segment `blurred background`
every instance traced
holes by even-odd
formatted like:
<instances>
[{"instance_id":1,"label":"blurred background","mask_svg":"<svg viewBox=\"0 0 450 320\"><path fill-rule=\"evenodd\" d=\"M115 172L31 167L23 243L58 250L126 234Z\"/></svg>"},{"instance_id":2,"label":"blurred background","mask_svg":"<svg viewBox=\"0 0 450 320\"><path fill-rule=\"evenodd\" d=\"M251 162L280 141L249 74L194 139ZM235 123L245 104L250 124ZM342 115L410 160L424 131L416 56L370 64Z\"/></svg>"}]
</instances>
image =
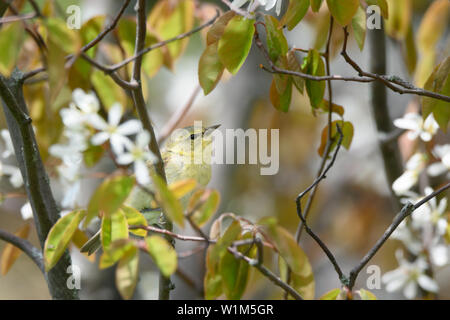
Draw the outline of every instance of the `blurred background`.
<instances>
[{"instance_id":1,"label":"blurred background","mask_svg":"<svg viewBox=\"0 0 450 320\"><path fill-rule=\"evenodd\" d=\"M292 104L288 113L282 113L273 108L268 97L271 75L260 69L259 65L266 62L255 46L243 67L236 76L221 82L209 96L198 94L191 110L180 126L192 125L194 120L201 120L208 125L221 124L221 130L240 128L280 129L280 171L274 176L261 176L258 165L215 165L210 186L219 190L222 197L219 213L231 212L254 221L266 216L276 216L282 225L294 235L299 222L294 203L296 195L313 182L321 160L317 152L322 131L326 124L326 116L312 116L308 98L294 90ZM310 225L329 246L345 271L349 270L370 248L390 223L396 211L392 201L379 150L377 134L370 106L369 84L337 81L333 83L334 102L345 107L345 120L353 122L355 133L350 150L342 149L335 165L319 188L309 217ZM197 67L199 58L204 48L204 42L201 33L192 36L187 49L182 58L178 60L173 71L163 68L148 83L148 104L156 131L160 131L171 115L186 104L198 87ZM22 255L8 274L0 277L0 299L50 299L46 284L39 270L26 255ZM86 299L115 299L119 297L114 286L114 268L101 271L77 251L73 250L74 263L82 268L81 298ZM172 293L174 299L200 299L204 266L204 250L179 260L182 272L174 276L176 288ZM333 268L317 245L304 232L300 244L308 256L313 267L316 284L316 298L340 285ZM286 32L290 46L308 49L315 45L316 33L323 19L309 14L292 32ZM140 280L135 295L135 299L156 299L158 276L150 258L142 258L140 268ZM278 299L283 297L281 290L254 270L243 299ZM115 14L122 1L103 0L87 1L56 1L63 8L71 4L81 5L83 21L97 14ZM0 208L0 228L15 231L24 224L19 211L25 200L19 197L5 200ZM397 42L387 38L387 73L411 79L403 61L401 48ZM369 264L380 266L382 273L397 267L394 251L401 244L391 239ZM392 119L401 117L412 100L411 96L388 92L388 104ZM371 50L369 41L361 53L354 40L350 40L349 54L362 66L368 68ZM439 295L441 299L450 299L450 268L436 271L436 277L441 289ZM331 62L331 73L344 76L356 74L337 53ZM413 24L416 29L430 1L415 0ZM84 179L82 187L83 193L80 197L87 200L101 179ZM382 289L369 289L380 299L404 298L401 294L387 293ZM176 241L177 252L185 253L196 248L195 244ZM448 55L450 43L447 30L446 40L439 44L443 56ZM356 286L365 288L367 274L363 270ZM266 255L267 265L276 271L277 259ZM104 170L113 169L112 164L105 159L96 167ZM1 192L9 192L8 180L2 179ZM342 34L337 29L335 43L340 46ZM209 2L225 9L219 0ZM30 238L38 246L37 236L33 233ZM449 136L440 135L439 140L448 141ZM62 197L55 182L55 195ZM184 234L195 234L189 229L180 231ZM283 1L283 11L287 6L287 1ZM5 243L0 241L0 252Z\"/></svg>"}]
</instances>

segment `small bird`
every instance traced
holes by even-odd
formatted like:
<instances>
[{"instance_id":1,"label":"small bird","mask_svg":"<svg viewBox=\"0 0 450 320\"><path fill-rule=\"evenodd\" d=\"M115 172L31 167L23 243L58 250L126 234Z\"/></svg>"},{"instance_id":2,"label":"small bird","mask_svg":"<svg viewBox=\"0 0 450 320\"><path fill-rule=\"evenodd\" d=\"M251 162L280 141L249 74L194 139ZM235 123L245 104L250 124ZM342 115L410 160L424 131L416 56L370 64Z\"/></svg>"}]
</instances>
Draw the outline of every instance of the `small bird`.
<instances>
[{"instance_id":1,"label":"small bird","mask_svg":"<svg viewBox=\"0 0 450 320\"><path fill-rule=\"evenodd\" d=\"M162 159L164 163L165 172L168 185L181 180L190 179L196 180L198 186L206 186L209 182L211 178L212 134L220 125L200 128L192 126L186 127L181 130L176 130L168 139L161 152ZM135 186L125 202L125 205L132 207L143 213L155 213L159 214L159 210L152 208L152 203L154 199L144 190L140 186ZM87 252L89 255L93 253L101 246L100 235L100 230L95 235L84 244L80 250L82 252ZM190 197L194 191L193 191L179 199L184 210L186 208ZM152 182L144 187L155 192ZM154 170L152 163L149 163L150 170Z\"/></svg>"}]
</instances>

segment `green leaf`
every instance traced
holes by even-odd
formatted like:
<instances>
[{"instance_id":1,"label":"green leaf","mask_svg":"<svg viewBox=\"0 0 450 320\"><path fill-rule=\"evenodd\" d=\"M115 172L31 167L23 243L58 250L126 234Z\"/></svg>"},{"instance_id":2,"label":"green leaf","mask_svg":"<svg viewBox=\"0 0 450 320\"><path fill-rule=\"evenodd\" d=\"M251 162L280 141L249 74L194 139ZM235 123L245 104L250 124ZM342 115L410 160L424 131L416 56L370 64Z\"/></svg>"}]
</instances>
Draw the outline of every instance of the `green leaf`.
<instances>
[{"instance_id":1,"label":"green leaf","mask_svg":"<svg viewBox=\"0 0 450 320\"><path fill-rule=\"evenodd\" d=\"M386 0L366 0L367 4L370 5L377 5L379 8L380 6L381 14L385 19L389 19L389 15L388 4Z\"/></svg>"},{"instance_id":2,"label":"green leaf","mask_svg":"<svg viewBox=\"0 0 450 320\"><path fill-rule=\"evenodd\" d=\"M198 71L199 82L203 90L205 95L208 95L217 85L224 71L224 67L221 62L219 58L218 51L218 42L208 45L200 58L199 62Z\"/></svg>"},{"instance_id":3,"label":"green leaf","mask_svg":"<svg viewBox=\"0 0 450 320\"><path fill-rule=\"evenodd\" d=\"M148 18L148 27L155 31L160 36L161 40L166 40L191 30L194 24L194 16L195 4L193 0L181 0L176 2L166 1L159 1L152 9L151 13ZM186 47L190 37L176 41L175 41L167 45L172 59L178 58L182 53Z\"/></svg>"},{"instance_id":4,"label":"green leaf","mask_svg":"<svg viewBox=\"0 0 450 320\"><path fill-rule=\"evenodd\" d=\"M204 279L205 297L206 300L211 300L215 299L221 295L223 291L223 286L222 279L221 275L217 274L215 275L209 274L207 273Z\"/></svg>"},{"instance_id":5,"label":"green leaf","mask_svg":"<svg viewBox=\"0 0 450 320\"><path fill-rule=\"evenodd\" d=\"M134 208L124 205L121 208L126 218L128 226L146 226L149 224L144 216L144 215ZM141 229L130 229L129 231L135 235L142 237L145 237L147 234L147 230Z\"/></svg>"},{"instance_id":6,"label":"green leaf","mask_svg":"<svg viewBox=\"0 0 450 320\"><path fill-rule=\"evenodd\" d=\"M282 19L280 23L282 25L286 25L289 31L295 28L298 24L303 19L307 12L310 5L310 0L289 0L289 4L285 14Z\"/></svg>"},{"instance_id":7,"label":"green leaf","mask_svg":"<svg viewBox=\"0 0 450 320\"><path fill-rule=\"evenodd\" d=\"M235 220L231 224L226 230L223 235L223 236L219 238L215 244L209 248L209 262L214 264L218 263L223 256L227 251L227 247L234 241L238 238L242 231L241 225L240 225L239 221Z\"/></svg>"},{"instance_id":8,"label":"green leaf","mask_svg":"<svg viewBox=\"0 0 450 320\"><path fill-rule=\"evenodd\" d=\"M86 211L83 210L79 211L73 211L62 217L54 224L49 233L45 242L44 251L44 256L45 268L47 272L54 267L66 249L71 240L72 237L81 221L86 215Z\"/></svg>"},{"instance_id":9,"label":"green leaf","mask_svg":"<svg viewBox=\"0 0 450 320\"><path fill-rule=\"evenodd\" d=\"M285 229L278 225L276 223L275 219L266 218L260 222L267 234L273 242L279 253L283 258L292 271L294 273L300 276L309 277L312 273L307 256L306 255L289 232Z\"/></svg>"},{"instance_id":10,"label":"green leaf","mask_svg":"<svg viewBox=\"0 0 450 320\"><path fill-rule=\"evenodd\" d=\"M91 75L91 82L104 106L108 111L115 103L119 102L122 106L126 106L126 96L122 89L114 82L114 80L103 72L99 70L94 70Z\"/></svg>"},{"instance_id":11,"label":"green leaf","mask_svg":"<svg viewBox=\"0 0 450 320\"><path fill-rule=\"evenodd\" d=\"M102 157L104 153L104 148L101 147L103 146L90 145L89 146L83 153L83 158L85 163L87 167L91 168L92 167L99 162Z\"/></svg>"},{"instance_id":12,"label":"green leaf","mask_svg":"<svg viewBox=\"0 0 450 320\"><path fill-rule=\"evenodd\" d=\"M161 237L156 235L152 235L145 239L148 251L163 275L167 277L171 275L176 271L177 267L177 255L175 250L172 246L168 241Z\"/></svg>"},{"instance_id":13,"label":"green leaf","mask_svg":"<svg viewBox=\"0 0 450 320\"><path fill-rule=\"evenodd\" d=\"M364 289L360 289L358 292L362 300L377 300L377 298L373 293L369 291Z\"/></svg>"},{"instance_id":14,"label":"green leaf","mask_svg":"<svg viewBox=\"0 0 450 320\"><path fill-rule=\"evenodd\" d=\"M66 23L63 19L51 17L45 20L47 28L47 32L49 39L56 43L66 54L77 52L81 45L81 40L79 36L79 33L72 29L68 28Z\"/></svg>"},{"instance_id":15,"label":"green leaf","mask_svg":"<svg viewBox=\"0 0 450 320\"><path fill-rule=\"evenodd\" d=\"M318 12L322 4L322 1L324 0L311 0L311 7L314 12Z\"/></svg>"},{"instance_id":16,"label":"green leaf","mask_svg":"<svg viewBox=\"0 0 450 320\"><path fill-rule=\"evenodd\" d=\"M435 68L433 72L424 85L425 90L436 92L445 95L450 96L450 57L447 57L444 61ZM423 116L425 120L432 112L442 131L446 131L450 120L450 110L449 103L444 101L428 97L424 97L422 106Z\"/></svg>"},{"instance_id":17,"label":"green leaf","mask_svg":"<svg viewBox=\"0 0 450 320\"><path fill-rule=\"evenodd\" d=\"M222 63L232 74L236 74L240 69L249 53L251 47L253 36L255 31L254 24L254 19L247 19L239 15L233 17L226 26L223 34L219 41L218 51L219 57Z\"/></svg>"},{"instance_id":18,"label":"green leaf","mask_svg":"<svg viewBox=\"0 0 450 320\"><path fill-rule=\"evenodd\" d=\"M135 181L133 177L125 176L116 176L105 180L96 190L90 200L87 211L88 211L84 226L86 227L93 218L99 214L108 215L113 213L120 208L132 190Z\"/></svg>"},{"instance_id":19,"label":"green leaf","mask_svg":"<svg viewBox=\"0 0 450 320\"><path fill-rule=\"evenodd\" d=\"M315 291L315 284L314 277L311 266L307 257L303 269L299 273L291 272L289 284L306 300L310 300L314 299ZM283 281L287 282L288 278L288 267L284 259L280 255L278 260L280 273L280 277Z\"/></svg>"},{"instance_id":20,"label":"green leaf","mask_svg":"<svg viewBox=\"0 0 450 320\"><path fill-rule=\"evenodd\" d=\"M23 26L19 23L14 23L3 25L0 29L0 48L3 48L0 51L0 73L2 74L9 75L15 65L19 55L22 43L24 39Z\"/></svg>"},{"instance_id":21,"label":"green leaf","mask_svg":"<svg viewBox=\"0 0 450 320\"><path fill-rule=\"evenodd\" d=\"M191 198L189 202L189 211L195 210L192 215L192 219L195 224L201 227L208 222L211 217L215 214L219 206L220 202L220 193L216 190L200 190L194 194ZM199 205L200 201L203 204Z\"/></svg>"},{"instance_id":22,"label":"green leaf","mask_svg":"<svg viewBox=\"0 0 450 320\"><path fill-rule=\"evenodd\" d=\"M152 172L151 174L155 187L157 191L156 197L158 202L162 207L164 212L169 218L172 222L177 223L180 227L184 227L184 216L182 207L179 200L175 196L171 190L167 186L167 185L160 176Z\"/></svg>"},{"instance_id":23,"label":"green leaf","mask_svg":"<svg viewBox=\"0 0 450 320\"><path fill-rule=\"evenodd\" d=\"M127 300L132 298L137 283L138 277L138 272L139 258L138 249L135 247L126 252L126 253L120 260L116 270L116 284L117 288L123 299Z\"/></svg>"},{"instance_id":24,"label":"green leaf","mask_svg":"<svg viewBox=\"0 0 450 320\"><path fill-rule=\"evenodd\" d=\"M331 290L326 293L321 297L320 296L319 300L337 300L339 296L341 293L341 289L337 288L332 290Z\"/></svg>"},{"instance_id":25,"label":"green leaf","mask_svg":"<svg viewBox=\"0 0 450 320\"><path fill-rule=\"evenodd\" d=\"M357 10L359 6L359 0L327 0L327 4L330 11L333 16L341 26L345 26L350 23Z\"/></svg>"},{"instance_id":26,"label":"green leaf","mask_svg":"<svg viewBox=\"0 0 450 320\"><path fill-rule=\"evenodd\" d=\"M284 35L283 30L278 20L274 17L270 15L264 15L267 38L267 44L269 56L272 61L277 61L280 56L285 56L289 49L287 41Z\"/></svg>"},{"instance_id":27,"label":"green leaf","mask_svg":"<svg viewBox=\"0 0 450 320\"><path fill-rule=\"evenodd\" d=\"M220 262L219 267L219 272L221 276L224 290L226 295L228 299L233 300L237 300L241 299L246 287L249 275L249 264L242 259L237 259L234 255L227 251L223 256ZM250 249L250 245L245 246L238 247L238 251L244 254ZM247 255L253 258L256 253L256 247ZM251 233L241 238L244 239L248 239L252 237Z\"/></svg>"},{"instance_id":28,"label":"green leaf","mask_svg":"<svg viewBox=\"0 0 450 320\"><path fill-rule=\"evenodd\" d=\"M126 218L124 213L122 209L118 209L117 211L112 214L104 215L102 219L101 232L101 240L104 251L108 251L110 247L111 243L117 240L126 239L128 238L128 226Z\"/></svg>"},{"instance_id":29,"label":"green leaf","mask_svg":"<svg viewBox=\"0 0 450 320\"><path fill-rule=\"evenodd\" d=\"M331 134L334 141L333 142L330 148L331 153L336 147L339 140L339 134L336 125L339 125L343 134L342 144L340 144L348 150L350 147L353 139L354 133L354 128L352 122L346 122L339 120L332 122L332 127ZM318 150L319 155L323 157L325 150L328 138L328 125L322 130L321 144Z\"/></svg>"},{"instance_id":30,"label":"green leaf","mask_svg":"<svg viewBox=\"0 0 450 320\"><path fill-rule=\"evenodd\" d=\"M108 251L104 251L100 258L99 264L99 268L102 269L108 268L114 265L118 261L130 250L136 247L134 242L127 239L120 239L111 243L109 247Z\"/></svg>"},{"instance_id":31,"label":"green leaf","mask_svg":"<svg viewBox=\"0 0 450 320\"><path fill-rule=\"evenodd\" d=\"M276 78L275 76L270 88L270 99L272 103L273 106L278 110L284 112L288 112L289 110L290 105L292 96L292 81L291 77L287 77L287 83L284 91L280 93L277 88L277 83Z\"/></svg>"},{"instance_id":32,"label":"green leaf","mask_svg":"<svg viewBox=\"0 0 450 320\"><path fill-rule=\"evenodd\" d=\"M333 103L331 107L331 111L334 113L338 114L339 116L343 117L345 111L343 106L339 105ZM324 99L320 105L319 104L318 110L322 111L324 113L328 113L330 109L329 102L329 101Z\"/></svg>"},{"instance_id":33,"label":"green leaf","mask_svg":"<svg viewBox=\"0 0 450 320\"><path fill-rule=\"evenodd\" d=\"M208 46L219 41L223 34L226 27L228 23L236 14L234 11L230 10L225 13L216 20L216 21L207 32L206 42Z\"/></svg>"},{"instance_id":34,"label":"green leaf","mask_svg":"<svg viewBox=\"0 0 450 320\"><path fill-rule=\"evenodd\" d=\"M354 33L355 39L361 51L363 50L365 42L366 32L366 12L360 7L358 7L358 9L355 15L352 20L352 26Z\"/></svg>"},{"instance_id":35,"label":"green leaf","mask_svg":"<svg viewBox=\"0 0 450 320\"><path fill-rule=\"evenodd\" d=\"M298 61L294 51L289 51L287 54L287 69L291 71L300 72L302 72L300 63ZM291 76L292 81L295 86L300 93L303 94L304 90L305 82L303 78L295 76Z\"/></svg>"},{"instance_id":36,"label":"green leaf","mask_svg":"<svg viewBox=\"0 0 450 320\"><path fill-rule=\"evenodd\" d=\"M325 91L326 85L325 81L320 81L310 80L306 79L306 87L312 108L316 108L322 103ZM324 63L317 50L310 50L307 57L305 59L306 64L304 69L305 73L315 76L325 76L325 67Z\"/></svg>"},{"instance_id":37,"label":"green leaf","mask_svg":"<svg viewBox=\"0 0 450 320\"><path fill-rule=\"evenodd\" d=\"M82 43L82 45L86 45L97 37L99 33L103 30L103 26L105 21L105 15L98 15L93 17L84 23L81 27L80 32ZM97 50L98 46L94 46L87 51L85 53L93 59Z\"/></svg>"}]
</instances>

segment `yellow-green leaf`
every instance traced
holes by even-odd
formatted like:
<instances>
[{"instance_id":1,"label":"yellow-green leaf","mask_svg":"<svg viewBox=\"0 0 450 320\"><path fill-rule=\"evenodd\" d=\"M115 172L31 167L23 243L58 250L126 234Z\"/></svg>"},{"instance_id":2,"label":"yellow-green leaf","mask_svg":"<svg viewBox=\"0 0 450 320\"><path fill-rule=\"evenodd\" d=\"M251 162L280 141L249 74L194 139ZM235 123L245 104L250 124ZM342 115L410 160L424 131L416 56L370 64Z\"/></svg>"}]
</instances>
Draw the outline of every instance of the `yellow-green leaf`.
<instances>
[{"instance_id":1,"label":"yellow-green leaf","mask_svg":"<svg viewBox=\"0 0 450 320\"><path fill-rule=\"evenodd\" d=\"M179 201L174 194L168 187L161 177L155 173L151 173L152 179L154 183L157 193L156 195L158 203L162 206L164 212L169 218L173 222L178 224L179 226L184 227L184 216L182 207Z\"/></svg>"},{"instance_id":2,"label":"yellow-green leaf","mask_svg":"<svg viewBox=\"0 0 450 320\"><path fill-rule=\"evenodd\" d=\"M85 228L93 218L101 213L101 214L106 215L114 213L124 202L126 200L132 189L135 181L133 177L125 176L116 176L105 180L97 189L91 198L88 207L88 213L84 224Z\"/></svg>"},{"instance_id":3,"label":"yellow-green leaf","mask_svg":"<svg viewBox=\"0 0 450 320\"><path fill-rule=\"evenodd\" d=\"M338 300L338 298L341 293L341 289L337 288L329 291L319 298L319 300Z\"/></svg>"},{"instance_id":4,"label":"yellow-green leaf","mask_svg":"<svg viewBox=\"0 0 450 320\"><path fill-rule=\"evenodd\" d=\"M4 25L0 28L0 48L2 48L0 51L0 73L2 74L9 75L13 68L16 64L24 36L23 32L24 30L23 26L18 22Z\"/></svg>"},{"instance_id":5,"label":"yellow-green leaf","mask_svg":"<svg viewBox=\"0 0 450 320\"><path fill-rule=\"evenodd\" d=\"M311 269L306 255L289 232L285 229L275 223L274 219L263 219L261 222L265 231L267 232L267 234L273 242L279 253L283 258L291 269L293 273L295 273L301 276L309 276L311 273Z\"/></svg>"},{"instance_id":6,"label":"yellow-green leaf","mask_svg":"<svg viewBox=\"0 0 450 320\"><path fill-rule=\"evenodd\" d=\"M206 47L205 51L204 51L199 60L198 73L199 82L203 90L205 95L208 95L217 85L219 81L222 76L224 69L223 65L219 58L218 51L218 42L214 42Z\"/></svg>"},{"instance_id":7,"label":"yellow-green leaf","mask_svg":"<svg viewBox=\"0 0 450 320\"><path fill-rule=\"evenodd\" d=\"M301 295L303 299L308 300L314 299L315 291L315 284L314 277L311 266L308 259L305 255L305 262L301 271L299 272L291 272L289 284ZM288 276L288 267L284 259L280 255L278 260L280 273L280 277L283 281L287 282Z\"/></svg>"},{"instance_id":8,"label":"yellow-green leaf","mask_svg":"<svg viewBox=\"0 0 450 320\"><path fill-rule=\"evenodd\" d=\"M119 209L112 214L104 215L102 219L101 232L101 240L104 251L108 251L110 246L112 242L122 239L128 239L128 227L127 220L124 213L123 209Z\"/></svg>"},{"instance_id":9,"label":"yellow-green leaf","mask_svg":"<svg viewBox=\"0 0 450 320\"><path fill-rule=\"evenodd\" d=\"M390 18L389 17L389 9L388 4L386 0L366 0L367 4L370 5L376 5L380 8L381 12L381 15L386 19Z\"/></svg>"},{"instance_id":10,"label":"yellow-green leaf","mask_svg":"<svg viewBox=\"0 0 450 320\"><path fill-rule=\"evenodd\" d=\"M177 267L177 255L175 250L172 246L168 241L161 237L156 235L152 235L145 239L148 251L151 256L163 275L167 277L171 275L176 271Z\"/></svg>"},{"instance_id":11,"label":"yellow-green leaf","mask_svg":"<svg viewBox=\"0 0 450 320\"><path fill-rule=\"evenodd\" d=\"M216 190L200 190L191 197L189 203L188 210L191 211L196 209L192 215L192 219L197 226L203 226L214 214L217 210L219 206L220 200L220 193ZM200 206L199 203L203 203Z\"/></svg>"},{"instance_id":12,"label":"yellow-green leaf","mask_svg":"<svg viewBox=\"0 0 450 320\"><path fill-rule=\"evenodd\" d=\"M228 23L236 14L234 11L230 10L231 11L228 11L218 18L208 31L207 34L206 41L208 46L219 41L223 34L226 27Z\"/></svg>"},{"instance_id":13,"label":"yellow-green leaf","mask_svg":"<svg viewBox=\"0 0 450 320\"><path fill-rule=\"evenodd\" d=\"M352 27L354 32L354 36L357 43L361 51L363 50L365 41L366 33L366 12L360 7L358 7L358 9L355 15L352 20Z\"/></svg>"},{"instance_id":14,"label":"yellow-green leaf","mask_svg":"<svg viewBox=\"0 0 450 320\"><path fill-rule=\"evenodd\" d=\"M290 30L294 29L298 24L303 19L307 12L310 5L310 0L289 0L289 4L285 14L279 23L282 25L286 25L289 31Z\"/></svg>"},{"instance_id":15,"label":"yellow-green leaf","mask_svg":"<svg viewBox=\"0 0 450 320\"><path fill-rule=\"evenodd\" d=\"M117 267L116 272L116 285L119 292L124 299L127 300L132 298L137 282L138 278L138 274L139 256L136 246L128 251L126 253L120 260Z\"/></svg>"},{"instance_id":16,"label":"yellow-green leaf","mask_svg":"<svg viewBox=\"0 0 450 320\"><path fill-rule=\"evenodd\" d=\"M64 252L70 242L73 235L77 229L81 221L86 215L86 210L81 210L79 211L73 211L62 217L54 224L49 233L45 242L44 250L44 254L45 268L47 272L54 267Z\"/></svg>"},{"instance_id":17,"label":"yellow-green leaf","mask_svg":"<svg viewBox=\"0 0 450 320\"><path fill-rule=\"evenodd\" d=\"M133 250L136 246L134 242L127 239L120 239L111 243L109 247L108 251L104 251L100 258L99 264L99 268L102 269L108 268L112 266L124 256L128 251Z\"/></svg>"},{"instance_id":18,"label":"yellow-green leaf","mask_svg":"<svg viewBox=\"0 0 450 320\"><path fill-rule=\"evenodd\" d=\"M448 20L450 9L450 0L437 0L432 2L430 6L426 12L419 27L417 35L417 44L421 51L426 51L433 50L434 48L446 29L448 28Z\"/></svg>"},{"instance_id":19,"label":"yellow-green leaf","mask_svg":"<svg viewBox=\"0 0 450 320\"><path fill-rule=\"evenodd\" d=\"M103 72L98 70L94 70L91 75L91 81L93 86L98 94L99 97L106 109L109 110L114 104L119 102L122 106L126 105L127 98L124 92L114 81L114 80Z\"/></svg>"},{"instance_id":20,"label":"yellow-green leaf","mask_svg":"<svg viewBox=\"0 0 450 320\"><path fill-rule=\"evenodd\" d=\"M401 0L403 1L395 0L387 0L389 9L389 17L386 21L386 33L390 36L397 39L403 39L407 34L409 26L411 22L412 14L412 0Z\"/></svg>"},{"instance_id":21,"label":"yellow-green leaf","mask_svg":"<svg viewBox=\"0 0 450 320\"><path fill-rule=\"evenodd\" d=\"M293 71L298 72L302 72L300 63L299 62L296 56L294 51L289 51L287 54L287 69ZM304 90L305 82L303 78L295 76L291 76L292 81L295 86L300 93L303 94Z\"/></svg>"},{"instance_id":22,"label":"yellow-green leaf","mask_svg":"<svg viewBox=\"0 0 450 320\"><path fill-rule=\"evenodd\" d=\"M369 291L364 289L360 289L358 292L362 300L377 300L377 298L373 293Z\"/></svg>"},{"instance_id":23,"label":"yellow-green leaf","mask_svg":"<svg viewBox=\"0 0 450 320\"><path fill-rule=\"evenodd\" d=\"M312 108L317 108L322 102L324 95L326 86L325 81L306 80L306 87ZM325 76L325 67L324 63L317 50L310 50L308 56L304 59L306 59L306 64L304 69L305 73L315 76Z\"/></svg>"},{"instance_id":24,"label":"yellow-green leaf","mask_svg":"<svg viewBox=\"0 0 450 320\"><path fill-rule=\"evenodd\" d=\"M128 226L146 226L149 224L144 216L144 215L134 208L127 206L123 205L121 208L126 218ZM147 230L141 229L130 229L129 231L134 234L141 237L145 237L147 234Z\"/></svg>"},{"instance_id":25,"label":"yellow-green leaf","mask_svg":"<svg viewBox=\"0 0 450 320\"><path fill-rule=\"evenodd\" d=\"M318 12L322 4L323 0L311 0L311 7L314 12Z\"/></svg>"},{"instance_id":26,"label":"yellow-green leaf","mask_svg":"<svg viewBox=\"0 0 450 320\"><path fill-rule=\"evenodd\" d=\"M250 50L255 29L254 26L254 19L248 19L239 15L232 18L228 23L221 38L220 37L218 48L218 54L222 63L232 74L236 74L243 64Z\"/></svg>"},{"instance_id":27,"label":"yellow-green leaf","mask_svg":"<svg viewBox=\"0 0 450 320\"><path fill-rule=\"evenodd\" d=\"M332 128L331 133L333 140L333 142L330 148L331 153L336 147L339 140L339 133L337 130L337 125L339 125L343 135L342 141L341 145L348 150L350 147L353 139L354 133L354 128L352 123L344 121L338 120L332 122ZM323 157L326 148L328 137L328 125L322 130L321 144L318 150L319 155Z\"/></svg>"},{"instance_id":28,"label":"yellow-green leaf","mask_svg":"<svg viewBox=\"0 0 450 320\"><path fill-rule=\"evenodd\" d=\"M327 4L330 11L333 16L340 25L344 26L348 25L351 21L357 10L359 6L359 0L327 0Z\"/></svg>"},{"instance_id":29,"label":"yellow-green leaf","mask_svg":"<svg viewBox=\"0 0 450 320\"><path fill-rule=\"evenodd\" d=\"M7 243L4 248L1 257L1 275L6 275L12 266L18 258L22 252L19 248L9 243ZM20 228L15 234L18 238L27 239L29 232L30 228L30 224L27 224Z\"/></svg>"},{"instance_id":30,"label":"yellow-green leaf","mask_svg":"<svg viewBox=\"0 0 450 320\"><path fill-rule=\"evenodd\" d=\"M274 78L271 85L269 95L272 105L278 110L284 112L288 112L289 110L290 105L292 96L292 78L290 77L286 77L287 82L285 86L285 90L281 92L278 91L276 77L274 77Z\"/></svg>"},{"instance_id":31,"label":"yellow-green leaf","mask_svg":"<svg viewBox=\"0 0 450 320\"><path fill-rule=\"evenodd\" d=\"M280 56L285 56L289 50L288 44L279 21L274 17L270 15L265 15L264 18L267 37L267 42L268 52L269 56L274 62L278 60Z\"/></svg>"}]
</instances>

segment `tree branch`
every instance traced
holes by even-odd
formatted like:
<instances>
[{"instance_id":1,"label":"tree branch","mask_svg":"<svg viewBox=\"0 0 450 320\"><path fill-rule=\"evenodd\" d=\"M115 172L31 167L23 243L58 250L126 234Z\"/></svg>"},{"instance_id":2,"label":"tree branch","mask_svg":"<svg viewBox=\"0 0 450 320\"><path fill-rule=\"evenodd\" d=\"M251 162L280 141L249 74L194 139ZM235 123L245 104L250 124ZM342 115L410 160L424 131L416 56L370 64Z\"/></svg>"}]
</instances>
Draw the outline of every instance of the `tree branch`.
<instances>
[{"instance_id":1,"label":"tree branch","mask_svg":"<svg viewBox=\"0 0 450 320\"><path fill-rule=\"evenodd\" d=\"M354 268L350 271L349 283L348 287L352 289L359 274L366 264L370 261L389 238L403 220L412 214L416 210L423 205L446 190L450 188L450 182L445 185L419 201L415 204L407 203L402 209L395 217L393 221L381 237L376 243Z\"/></svg>"},{"instance_id":2,"label":"tree branch","mask_svg":"<svg viewBox=\"0 0 450 320\"><path fill-rule=\"evenodd\" d=\"M48 233L53 225L58 219L60 215L51 191L47 174L44 168L27 108L23 94L23 84L24 80L23 75L20 71L15 70L10 78L6 78L0 75L0 96L3 101L3 108L17 159L23 178L28 197L32 207L36 227L41 246L43 248ZM78 299L78 291L67 288L66 283L68 277L67 268L72 264L67 250L56 266L47 273L47 281L50 293L54 299Z\"/></svg>"},{"instance_id":3,"label":"tree branch","mask_svg":"<svg viewBox=\"0 0 450 320\"><path fill-rule=\"evenodd\" d=\"M45 274L45 270L44 265L42 252L37 248L32 245L28 240L21 238L15 235L4 230L0 229L0 239L17 247L18 248L31 258L31 259L38 267L43 274Z\"/></svg>"}]
</instances>

